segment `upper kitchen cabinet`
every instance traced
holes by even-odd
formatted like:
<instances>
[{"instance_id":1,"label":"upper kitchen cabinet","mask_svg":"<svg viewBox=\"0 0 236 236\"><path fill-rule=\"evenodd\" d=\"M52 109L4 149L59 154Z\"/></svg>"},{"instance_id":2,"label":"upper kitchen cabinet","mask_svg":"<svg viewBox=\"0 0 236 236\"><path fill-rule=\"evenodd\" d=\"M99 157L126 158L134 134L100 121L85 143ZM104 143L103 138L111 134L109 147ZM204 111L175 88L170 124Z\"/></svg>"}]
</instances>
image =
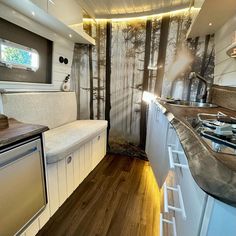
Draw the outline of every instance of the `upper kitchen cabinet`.
<instances>
[{"instance_id":1,"label":"upper kitchen cabinet","mask_svg":"<svg viewBox=\"0 0 236 236\"><path fill-rule=\"evenodd\" d=\"M53 16L60 20L67 25L72 25L76 24L76 25L80 24L81 26L81 30L83 27L83 13L81 8L78 3L74 0L65 0L67 1L61 0L52 0L48 1L48 13Z\"/></svg>"},{"instance_id":2,"label":"upper kitchen cabinet","mask_svg":"<svg viewBox=\"0 0 236 236\"><path fill-rule=\"evenodd\" d=\"M50 29L73 42L85 44L91 44L95 45L95 40L83 31L83 23L82 10L79 5L75 0L69 0L65 1L61 0L20 0L22 1L14 0L0 0L0 3L2 3L5 9L4 5L22 14L46 27ZM2 9L2 15L4 19L4 13ZM10 18L7 15L6 18ZM14 17L14 14L11 16Z\"/></svg>"},{"instance_id":3,"label":"upper kitchen cabinet","mask_svg":"<svg viewBox=\"0 0 236 236\"><path fill-rule=\"evenodd\" d=\"M235 0L204 0L206 1L199 0L201 1L196 1L197 5L193 7L199 7L201 8L197 15L195 16L187 34L187 38L192 38L209 34L213 34L214 33L226 22L234 15L236 11L236 7Z\"/></svg>"},{"instance_id":4,"label":"upper kitchen cabinet","mask_svg":"<svg viewBox=\"0 0 236 236\"><path fill-rule=\"evenodd\" d=\"M48 7L48 2L50 1L46 0L31 0L34 4L46 11L47 11Z\"/></svg>"}]
</instances>

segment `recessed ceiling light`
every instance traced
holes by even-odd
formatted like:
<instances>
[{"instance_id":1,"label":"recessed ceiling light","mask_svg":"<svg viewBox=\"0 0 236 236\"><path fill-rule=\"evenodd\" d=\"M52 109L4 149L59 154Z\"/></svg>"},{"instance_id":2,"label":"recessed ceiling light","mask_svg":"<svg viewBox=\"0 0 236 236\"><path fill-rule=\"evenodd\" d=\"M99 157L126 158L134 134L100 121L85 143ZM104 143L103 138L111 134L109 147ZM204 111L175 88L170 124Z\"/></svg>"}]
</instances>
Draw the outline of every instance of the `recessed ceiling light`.
<instances>
[{"instance_id":1,"label":"recessed ceiling light","mask_svg":"<svg viewBox=\"0 0 236 236\"><path fill-rule=\"evenodd\" d=\"M72 38L72 34L69 34L69 37Z\"/></svg>"},{"instance_id":2,"label":"recessed ceiling light","mask_svg":"<svg viewBox=\"0 0 236 236\"><path fill-rule=\"evenodd\" d=\"M209 26L212 26L212 23L210 21Z\"/></svg>"},{"instance_id":3,"label":"recessed ceiling light","mask_svg":"<svg viewBox=\"0 0 236 236\"><path fill-rule=\"evenodd\" d=\"M35 16L35 12L33 11L30 13L34 16Z\"/></svg>"}]
</instances>

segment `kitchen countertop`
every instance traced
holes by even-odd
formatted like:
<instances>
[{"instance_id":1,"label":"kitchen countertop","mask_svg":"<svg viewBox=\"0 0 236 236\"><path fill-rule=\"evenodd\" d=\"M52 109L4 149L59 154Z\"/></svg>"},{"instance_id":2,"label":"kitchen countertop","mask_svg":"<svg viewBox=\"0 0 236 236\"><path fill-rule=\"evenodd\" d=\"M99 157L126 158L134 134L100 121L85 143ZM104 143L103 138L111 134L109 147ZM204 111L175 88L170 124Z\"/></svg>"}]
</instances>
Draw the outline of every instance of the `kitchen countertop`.
<instances>
[{"instance_id":1,"label":"kitchen countertop","mask_svg":"<svg viewBox=\"0 0 236 236\"><path fill-rule=\"evenodd\" d=\"M48 130L48 127L40 125L28 124L22 123L14 119L10 118L9 120L8 118L9 126L10 127L3 129L1 129L0 132L0 148L1 148L7 145L14 143L23 139L32 137L33 136L41 133Z\"/></svg>"},{"instance_id":2,"label":"kitchen countertop","mask_svg":"<svg viewBox=\"0 0 236 236\"><path fill-rule=\"evenodd\" d=\"M231 116L236 116L236 111L235 111L220 107L214 108L203 108L185 107L175 106L157 99L157 104L161 106L163 113L165 114L176 131L188 160L191 173L198 185L207 193L215 198L233 206L236 206L236 156L234 155L218 153L214 152L188 123L187 118L197 117L197 113L210 113L215 114L219 111Z\"/></svg>"}]
</instances>

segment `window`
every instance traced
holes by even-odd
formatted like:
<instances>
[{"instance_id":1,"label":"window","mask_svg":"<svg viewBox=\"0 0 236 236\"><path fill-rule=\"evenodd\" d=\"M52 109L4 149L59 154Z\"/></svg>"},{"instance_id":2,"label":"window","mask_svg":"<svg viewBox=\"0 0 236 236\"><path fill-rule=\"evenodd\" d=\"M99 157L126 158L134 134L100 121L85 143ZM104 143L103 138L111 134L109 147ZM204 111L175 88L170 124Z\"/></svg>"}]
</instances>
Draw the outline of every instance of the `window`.
<instances>
[{"instance_id":1,"label":"window","mask_svg":"<svg viewBox=\"0 0 236 236\"><path fill-rule=\"evenodd\" d=\"M0 60L1 66L5 66L9 68L18 68L22 69L31 70L35 72L38 70L39 66L39 56L38 52L34 49L25 47L25 46L2 39L0 39Z\"/></svg>"}]
</instances>

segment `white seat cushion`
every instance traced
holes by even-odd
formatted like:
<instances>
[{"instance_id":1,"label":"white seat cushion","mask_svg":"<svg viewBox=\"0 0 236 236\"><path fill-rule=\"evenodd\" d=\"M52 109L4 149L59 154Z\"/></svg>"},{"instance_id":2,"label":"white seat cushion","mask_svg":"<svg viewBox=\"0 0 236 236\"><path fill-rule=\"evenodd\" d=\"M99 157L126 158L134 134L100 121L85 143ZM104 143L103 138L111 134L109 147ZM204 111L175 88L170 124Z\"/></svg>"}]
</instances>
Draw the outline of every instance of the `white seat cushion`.
<instances>
[{"instance_id":1,"label":"white seat cushion","mask_svg":"<svg viewBox=\"0 0 236 236\"><path fill-rule=\"evenodd\" d=\"M45 146L47 163L53 163L58 161L75 151L83 144L100 133L107 128L107 121L103 120L78 120L73 122L72 122L45 132Z\"/></svg>"}]
</instances>

